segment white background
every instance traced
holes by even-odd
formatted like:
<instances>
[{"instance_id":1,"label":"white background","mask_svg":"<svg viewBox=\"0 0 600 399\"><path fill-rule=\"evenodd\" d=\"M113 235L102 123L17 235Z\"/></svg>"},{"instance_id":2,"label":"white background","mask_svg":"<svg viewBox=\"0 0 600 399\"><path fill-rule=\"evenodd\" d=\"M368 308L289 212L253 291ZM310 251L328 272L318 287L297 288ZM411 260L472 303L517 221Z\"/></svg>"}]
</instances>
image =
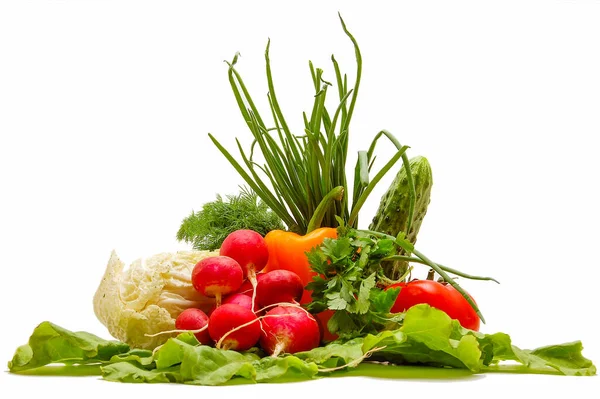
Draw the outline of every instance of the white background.
<instances>
[{"instance_id":1,"label":"white background","mask_svg":"<svg viewBox=\"0 0 600 399\"><path fill-rule=\"evenodd\" d=\"M502 284L462 281L478 302L488 321L482 331L510 333L516 345L526 348L581 339L585 355L600 364L600 343L597 337L599 212L597 140L600 127L600 3L591 1L413 2L288 2L97 1L3 1L0 6L0 169L1 324L0 361L4 364L40 321L49 320L70 329L89 331L108 338L108 333L93 315L92 298L112 249L126 262L160 252L188 248L174 238L181 219L218 194L235 193L241 181L206 136L209 131L234 150L234 136L249 144L250 135L237 109L228 84L226 63L238 50L242 54L238 69L267 117L264 53L267 38L271 38L271 56L277 93L292 128L301 133L301 112L310 110L313 95L308 60L325 69L325 79L335 79L329 57L333 52L352 81L355 69L353 47L343 33L336 14L340 10L361 47L364 60L363 80L351 132L349 170L353 170L356 150L365 149L377 130L386 128L411 147L410 155L427 155L435 174L432 201L417 246L432 259L471 273L495 276ZM298 397L327 389L358 394L390 389L403 394L442 393L447 397L519 395L526 392L588 395L598 388L598 379L490 374L447 382L435 380L381 381L356 378L322 380L300 384L218 388L113 384L91 378L36 378L0 373L0 392L51 390L64 397L120 395L163 396L185 391L195 395L234 396L238 391L254 397L281 394ZM363 208L361 226L366 227L392 177L391 173ZM382 144L379 160L391 156L393 148Z\"/></svg>"}]
</instances>

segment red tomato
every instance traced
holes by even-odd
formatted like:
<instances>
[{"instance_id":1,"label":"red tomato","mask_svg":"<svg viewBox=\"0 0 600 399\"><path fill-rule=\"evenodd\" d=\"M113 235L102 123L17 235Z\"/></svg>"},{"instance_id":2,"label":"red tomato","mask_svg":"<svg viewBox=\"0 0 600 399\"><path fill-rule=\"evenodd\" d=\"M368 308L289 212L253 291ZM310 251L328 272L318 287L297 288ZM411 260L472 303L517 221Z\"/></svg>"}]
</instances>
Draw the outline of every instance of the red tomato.
<instances>
[{"instance_id":1,"label":"red tomato","mask_svg":"<svg viewBox=\"0 0 600 399\"><path fill-rule=\"evenodd\" d=\"M399 283L391 285L387 289L400 287L401 289L394 305L391 310L393 313L402 312L417 304L425 303L444 312L453 319L458 320L463 327L473 330L478 331L480 326L480 320L475 311L464 297L453 287L449 284L436 282L431 280L414 280L407 283Z\"/></svg>"},{"instance_id":2,"label":"red tomato","mask_svg":"<svg viewBox=\"0 0 600 399\"><path fill-rule=\"evenodd\" d=\"M335 340L338 338L338 334L333 334L328 330L327 325L329 320L334 315L335 311L328 309L314 315L318 322L319 323L319 327L321 331L321 340L325 342L330 342Z\"/></svg>"}]
</instances>

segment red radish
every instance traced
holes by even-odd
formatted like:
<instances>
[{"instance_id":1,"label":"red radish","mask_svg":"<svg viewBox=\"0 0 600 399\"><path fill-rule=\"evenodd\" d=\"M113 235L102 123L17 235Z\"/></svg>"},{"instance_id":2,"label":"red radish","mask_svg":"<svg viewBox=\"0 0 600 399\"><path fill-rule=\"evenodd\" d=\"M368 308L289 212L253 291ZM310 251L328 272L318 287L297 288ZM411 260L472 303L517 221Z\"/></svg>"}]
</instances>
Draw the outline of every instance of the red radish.
<instances>
[{"instance_id":1,"label":"red radish","mask_svg":"<svg viewBox=\"0 0 600 399\"><path fill-rule=\"evenodd\" d=\"M244 276L249 276L263 269L268 261L268 250L263 237L255 231L251 230L238 230L229 234L223 242L220 248L220 255L224 256L228 256L236 260L240 265L244 271Z\"/></svg>"},{"instance_id":2,"label":"red radish","mask_svg":"<svg viewBox=\"0 0 600 399\"><path fill-rule=\"evenodd\" d=\"M207 325L209 318L202 310L195 308L188 308L181 313L175 320L175 327L179 330L199 330L203 328ZM195 336L202 345L211 345L213 342L210 336L207 327L203 331L194 333Z\"/></svg>"},{"instance_id":3,"label":"red radish","mask_svg":"<svg viewBox=\"0 0 600 399\"><path fill-rule=\"evenodd\" d=\"M252 310L252 301L250 296L239 293L234 293L234 294L227 296L222 302L223 305L228 304L233 304L241 306L248 309Z\"/></svg>"},{"instance_id":4,"label":"red radish","mask_svg":"<svg viewBox=\"0 0 600 399\"><path fill-rule=\"evenodd\" d=\"M278 303L296 303L302 296L304 289L302 281L296 273L286 270L280 269L265 273L258 283L256 290L256 303L261 307L263 307Z\"/></svg>"},{"instance_id":5,"label":"red radish","mask_svg":"<svg viewBox=\"0 0 600 399\"><path fill-rule=\"evenodd\" d=\"M209 325L208 330L211 337L216 343L217 348L242 351L250 348L256 344L259 340L261 331L260 322L252 310L235 304L223 304L213 311L209 319Z\"/></svg>"},{"instance_id":6,"label":"red radish","mask_svg":"<svg viewBox=\"0 0 600 399\"><path fill-rule=\"evenodd\" d=\"M194 288L202 294L206 296L215 298L217 307L220 305L221 297L239 289L243 282L243 271L238 262L231 258L226 256L215 256L202 259L202 260L196 264L192 272L191 280Z\"/></svg>"},{"instance_id":7,"label":"red radish","mask_svg":"<svg viewBox=\"0 0 600 399\"><path fill-rule=\"evenodd\" d=\"M256 273L264 268L267 264L269 255L267 246L265 240L258 232L252 230L242 229L230 233L225 239L221 245L220 250L220 255L228 256L234 259L239 263L252 286L255 290L257 284ZM252 299L253 305L255 301L254 291Z\"/></svg>"},{"instance_id":8,"label":"red radish","mask_svg":"<svg viewBox=\"0 0 600 399\"><path fill-rule=\"evenodd\" d=\"M246 295L250 297L254 296L253 295L254 290L252 284L249 280L245 280L242 285L236 292L237 293ZM258 282L264 277L265 273L258 273L257 272L256 277L257 282Z\"/></svg>"},{"instance_id":9,"label":"red radish","mask_svg":"<svg viewBox=\"0 0 600 399\"><path fill-rule=\"evenodd\" d=\"M320 333L319 326L315 318L305 310L296 306L277 306L266 313L261 320L262 328L260 339L260 344L263 349L272 356L275 357L282 353L288 353L292 354L297 352L306 351L316 348L320 342Z\"/></svg>"}]
</instances>

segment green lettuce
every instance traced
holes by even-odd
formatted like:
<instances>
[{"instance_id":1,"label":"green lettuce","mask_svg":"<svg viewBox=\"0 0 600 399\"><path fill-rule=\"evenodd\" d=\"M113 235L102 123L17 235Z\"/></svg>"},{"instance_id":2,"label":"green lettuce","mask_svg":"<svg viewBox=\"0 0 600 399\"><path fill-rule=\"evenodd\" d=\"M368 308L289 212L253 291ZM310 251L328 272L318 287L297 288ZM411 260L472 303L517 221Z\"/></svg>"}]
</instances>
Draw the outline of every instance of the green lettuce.
<instances>
[{"instance_id":1,"label":"green lettuce","mask_svg":"<svg viewBox=\"0 0 600 399\"><path fill-rule=\"evenodd\" d=\"M98 364L109 363L114 356L128 352L131 348L127 344L116 341L108 341L86 332L72 332L54 324L46 321L37 326L30 338L28 344L20 346L17 350L12 360L8 362L8 367L11 372L16 372L34 369L50 364L58 363L67 365Z\"/></svg>"},{"instance_id":2,"label":"green lettuce","mask_svg":"<svg viewBox=\"0 0 600 399\"><path fill-rule=\"evenodd\" d=\"M379 334L366 336L363 341L362 353L377 347L384 348L372 354L374 358L391 362L395 364L419 364L443 367L447 366L467 369L473 372L502 371L500 361L512 361L522 364L518 370L524 373L557 373L567 375L592 376L596 374L596 369L591 360L585 358L582 354L583 347L581 341L543 347L532 350L523 350L512 344L509 335L502 333L484 334L463 328L456 320L452 320L447 314L427 305L418 305L407 310L402 328L394 331L385 331ZM507 371L514 368L508 367Z\"/></svg>"},{"instance_id":3,"label":"green lettuce","mask_svg":"<svg viewBox=\"0 0 600 399\"><path fill-rule=\"evenodd\" d=\"M154 358L154 365L143 364L134 359L127 362L117 362L101 367L104 378L111 381L132 382L181 382L200 385L221 385L233 379L240 378L250 382L266 382L285 378L289 379L298 378L304 379L313 378L319 372L316 363L304 361L294 356L278 357L262 357L256 352L239 352L228 350L222 350L199 344L191 334L183 334L170 340L156 351Z\"/></svg>"},{"instance_id":4,"label":"green lettuce","mask_svg":"<svg viewBox=\"0 0 600 399\"><path fill-rule=\"evenodd\" d=\"M390 375L387 364L428 366L429 370L449 368L460 369L470 373L499 371L526 373L540 373L587 376L596 374L596 366L582 355L582 345L579 341L529 350L523 350L513 345L509 336L503 333L485 334L462 328L458 322L449 318L445 313L426 305L417 305L406 312L402 327L341 342L336 342L304 352L277 357L266 356L258 349L242 352L223 350L199 344L193 334L185 333L170 339L155 351L132 349L126 344L116 341L108 341L86 332L72 332L48 322L41 323L34 331L27 344L18 348L8 367L12 373L47 374L49 366L59 364L70 366L86 366L90 375L101 374L105 380L134 383L180 383L206 385L304 380L332 375ZM53 367L54 375L81 375L75 367ZM367 358L377 361L379 365L358 366Z\"/></svg>"}]
</instances>

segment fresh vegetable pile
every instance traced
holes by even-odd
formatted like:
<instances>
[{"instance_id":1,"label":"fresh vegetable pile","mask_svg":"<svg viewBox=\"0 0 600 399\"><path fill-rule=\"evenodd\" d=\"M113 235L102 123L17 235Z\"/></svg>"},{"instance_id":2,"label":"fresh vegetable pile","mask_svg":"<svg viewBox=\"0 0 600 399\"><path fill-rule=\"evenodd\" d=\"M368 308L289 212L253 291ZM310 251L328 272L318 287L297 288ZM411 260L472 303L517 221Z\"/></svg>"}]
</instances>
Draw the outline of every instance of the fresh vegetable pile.
<instances>
[{"instance_id":1,"label":"fresh vegetable pile","mask_svg":"<svg viewBox=\"0 0 600 399\"><path fill-rule=\"evenodd\" d=\"M109 381L183 383L215 386L233 381L266 382L309 379L356 370L368 376L410 365L461 369L474 373L505 370L570 375L596 375L596 366L582 355L582 345L579 341L527 350L517 348L505 333L485 334L478 331L484 319L474 298L461 287L456 277L495 282L491 277L471 275L431 260L415 246L431 197L432 169L425 157L408 158L407 149L389 131L377 133L368 149L358 152L352 178L346 175L351 121L360 85L362 62L359 46L342 21L343 30L353 43L357 61L356 78L351 86L333 56L338 106L330 113L326 105L327 91L334 85L324 79L324 71L309 64L315 91L313 111L305 115L303 134L291 131L277 100L267 47L265 54L272 126L266 124L235 67L238 55L229 64L229 79L238 107L255 140L247 153L238 141L241 163L211 134L212 141L248 185L239 196L218 197L184 219L176 237L193 245L194 250L160 254L134 262L127 270L114 251L93 300L96 315L118 341L108 341L90 333L70 331L49 322L40 323L26 345L20 346L7 366L11 372L25 374L100 375ZM402 164L367 230L359 228L359 212L376 185L402 159ZM397 148L395 153L375 174L376 144L386 138ZM416 278L420 270L426 278Z\"/></svg>"}]
</instances>

